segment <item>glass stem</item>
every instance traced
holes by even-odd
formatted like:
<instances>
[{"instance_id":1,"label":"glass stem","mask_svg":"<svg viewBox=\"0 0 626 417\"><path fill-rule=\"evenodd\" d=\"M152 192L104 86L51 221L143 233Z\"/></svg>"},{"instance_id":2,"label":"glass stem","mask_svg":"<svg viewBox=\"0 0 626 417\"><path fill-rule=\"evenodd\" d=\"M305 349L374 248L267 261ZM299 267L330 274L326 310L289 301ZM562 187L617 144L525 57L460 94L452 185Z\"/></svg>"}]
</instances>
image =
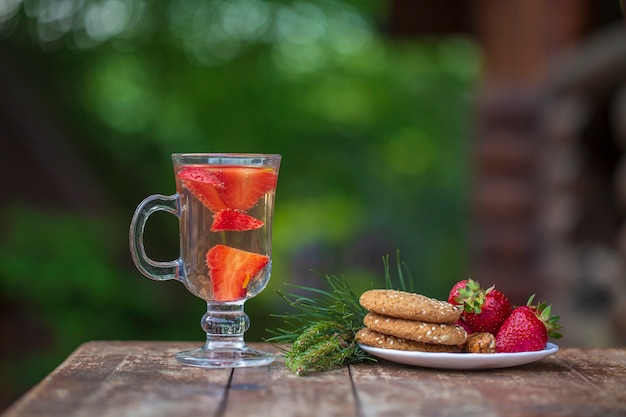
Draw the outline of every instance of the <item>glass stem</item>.
<instances>
[{"instance_id":1,"label":"glass stem","mask_svg":"<svg viewBox=\"0 0 626 417\"><path fill-rule=\"evenodd\" d=\"M215 303L207 302L207 313L202 317L201 324L202 329L206 332L207 339L203 349L214 349L241 348L245 346L244 338L244 334L248 329L250 324L249 317L244 313L244 302L224 303Z\"/></svg>"}]
</instances>

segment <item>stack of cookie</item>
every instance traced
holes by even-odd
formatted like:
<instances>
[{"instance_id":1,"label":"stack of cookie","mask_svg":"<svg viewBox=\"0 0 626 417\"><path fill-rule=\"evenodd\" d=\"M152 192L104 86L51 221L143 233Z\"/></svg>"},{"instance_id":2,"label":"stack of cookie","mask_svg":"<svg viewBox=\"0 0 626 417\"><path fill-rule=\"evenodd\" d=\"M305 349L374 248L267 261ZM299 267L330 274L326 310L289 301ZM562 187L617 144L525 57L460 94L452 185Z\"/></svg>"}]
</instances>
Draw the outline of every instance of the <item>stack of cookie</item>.
<instances>
[{"instance_id":1,"label":"stack of cookie","mask_svg":"<svg viewBox=\"0 0 626 417\"><path fill-rule=\"evenodd\" d=\"M358 302L369 311L363 320L366 327L357 332L356 338L359 343L373 347L401 350L432 352L461 352L468 336L466 331L454 323L459 319L461 311L458 307L446 302L431 298L418 294L394 290L379 290L365 291Z\"/></svg>"}]
</instances>

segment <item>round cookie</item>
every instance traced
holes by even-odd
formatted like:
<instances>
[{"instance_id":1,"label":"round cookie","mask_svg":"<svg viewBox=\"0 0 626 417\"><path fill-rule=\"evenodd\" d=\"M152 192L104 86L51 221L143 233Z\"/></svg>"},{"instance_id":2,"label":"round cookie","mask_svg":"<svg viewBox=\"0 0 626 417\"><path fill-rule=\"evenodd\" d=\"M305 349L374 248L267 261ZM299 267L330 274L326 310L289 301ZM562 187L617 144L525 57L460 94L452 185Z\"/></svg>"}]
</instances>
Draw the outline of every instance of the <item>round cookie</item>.
<instances>
[{"instance_id":1,"label":"round cookie","mask_svg":"<svg viewBox=\"0 0 626 417\"><path fill-rule=\"evenodd\" d=\"M454 345L432 344L420 342L408 339L399 338L374 331L368 328L363 328L358 331L355 336L357 342L364 345L378 348L391 349L407 351L434 352L452 352L457 353L462 351L461 347Z\"/></svg>"},{"instance_id":2,"label":"round cookie","mask_svg":"<svg viewBox=\"0 0 626 417\"><path fill-rule=\"evenodd\" d=\"M416 320L431 323L454 323L459 319L461 312L459 308L447 302L427 297L423 295L395 290L391 290L376 289L364 292L359 299L360 304L365 308L370 311L388 316L410 320Z\"/></svg>"},{"instance_id":3,"label":"round cookie","mask_svg":"<svg viewBox=\"0 0 626 417\"><path fill-rule=\"evenodd\" d=\"M364 318L364 325L372 330L388 335L397 337L426 343L450 345L463 345L467 338L467 332L461 327L454 324L429 323L412 320L408 320L390 317L370 312Z\"/></svg>"}]
</instances>

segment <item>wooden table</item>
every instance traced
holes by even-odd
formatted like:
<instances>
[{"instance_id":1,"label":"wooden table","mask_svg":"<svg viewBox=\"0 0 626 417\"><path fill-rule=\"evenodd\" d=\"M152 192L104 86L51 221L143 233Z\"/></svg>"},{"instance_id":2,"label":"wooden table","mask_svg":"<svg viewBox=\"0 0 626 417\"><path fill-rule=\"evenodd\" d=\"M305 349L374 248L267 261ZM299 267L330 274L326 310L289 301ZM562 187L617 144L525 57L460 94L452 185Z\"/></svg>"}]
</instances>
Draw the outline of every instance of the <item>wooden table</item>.
<instances>
[{"instance_id":1,"label":"wooden table","mask_svg":"<svg viewBox=\"0 0 626 417\"><path fill-rule=\"evenodd\" d=\"M478 416L482 417L511 416L529 417L536 416L626 416L626 348L606 349L561 349L557 354L538 362L514 368L478 371L447 371L407 366L385 361L363 363L302 377L295 376L285 367L282 358L266 367L211 370L180 365L172 358L177 351L197 347L198 343L162 342L111 342L97 341L83 344L61 365L3 413L2 417L50 416L79 417L165 416L172 417L201 416L313 416L317 417L340 416L429 416ZM268 345L252 344L257 348L276 350Z\"/></svg>"}]
</instances>

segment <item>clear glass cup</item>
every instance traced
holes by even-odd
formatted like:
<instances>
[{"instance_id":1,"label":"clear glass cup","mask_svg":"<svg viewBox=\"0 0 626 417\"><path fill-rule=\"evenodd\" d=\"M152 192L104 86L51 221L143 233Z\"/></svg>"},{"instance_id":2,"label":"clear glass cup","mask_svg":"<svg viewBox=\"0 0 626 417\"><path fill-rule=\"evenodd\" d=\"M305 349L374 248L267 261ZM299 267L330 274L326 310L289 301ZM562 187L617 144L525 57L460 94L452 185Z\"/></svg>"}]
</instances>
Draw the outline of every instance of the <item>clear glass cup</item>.
<instances>
[{"instance_id":1,"label":"clear glass cup","mask_svg":"<svg viewBox=\"0 0 626 417\"><path fill-rule=\"evenodd\" d=\"M131 222L129 236L131 255L138 270L148 278L159 281L174 279L183 283L190 292L207 302L207 313L202 317L201 326L206 334L206 343L197 349L176 353L176 359L183 364L204 367L237 367L267 365L275 359L274 355L249 348L244 341L244 334L249 327L249 319L244 310L244 301L259 294L266 286L270 277L272 264L271 253L273 213L276 187L281 156L276 154L181 154L172 154L177 193L169 196L155 194L144 199L137 208ZM145 253L143 231L149 216L156 211L165 211L179 217L180 258L164 262L153 260Z\"/></svg>"}]
</instances>

